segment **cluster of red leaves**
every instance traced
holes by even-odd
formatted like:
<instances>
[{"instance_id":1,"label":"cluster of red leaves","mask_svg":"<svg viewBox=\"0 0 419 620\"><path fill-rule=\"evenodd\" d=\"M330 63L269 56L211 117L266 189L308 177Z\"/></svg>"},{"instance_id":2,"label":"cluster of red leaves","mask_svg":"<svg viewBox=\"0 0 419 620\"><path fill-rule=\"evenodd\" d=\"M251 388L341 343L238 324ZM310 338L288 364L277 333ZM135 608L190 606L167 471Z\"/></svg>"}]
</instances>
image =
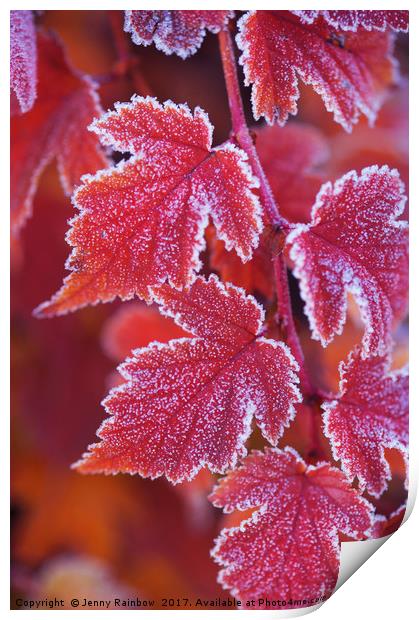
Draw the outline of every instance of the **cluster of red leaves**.
<instances>
[{"instance_id":1,"label":"cluster of red leaves","mask_svg":"<svg viewBox=\"0 0 419 620\"><path fill-rule=\"evenodd\" d=\"M31 12L15 12L12 17L12 85L22 113L13 116L13 234L18 232L29 215L38 177L48 162L56 156L65 192L70 193L84 175L72 198L79 214L71 220L66 239L73 249L66 264L71 273L51 300L37 307L36 317L52 317L100 302L138 298L157 305L164 318L141 305L118 316L107 328L103 345L116 359L135 349L119 369L123 379L102 402L109 416L98 430L99 439L74 466L80 473L135 473L153 479L164 475L172 484L192 480L204 466L214 473L228 473L210 495L211 502L227 511L253 511L239 526L225 529L218 538L212 554L221 565L220 583L243 601L253 598L312 600L332 593L339 569L339 540L382 536L400 523L401 506L386 520L362 494L380 499L392 477L387 449L407 454L407 370L390 370L394 330L407 314L408 265L404 186L398 172L383 163L348 172L332 183L337 171L328 160L334 145L317 130L301 124L260 128L255 132L256 151L285 222L282 239L264 209L263 179L253 165L255 155L239 148L233 138L213 148L213 128L205 111L137 95L102 116L93 80L72 69L56 37L35 31ZM313 88L337 123L350 133L362 113L372 125L391 85L399 79L393 52L395 31L407 32L407 11L250 11L239 19L237 41L246 84L252 86L253 117L282 125L297 111L298 79ZM286 259L299 283L312 338L326 347L342 332L349 312L347 297L353 295L364 329L361 343L340 366L340 386L337 395L300 392L298 374L304 372L276 328L291 317L273 317L275 282L273 262ZM206 33L227 29L233 14L226 11L126 11L124 28L135 43L187 58L199 49ZM302 410L311 418L321 402L325 461L309 465L315 442L303 457L280 441ZM255 425L273 447L247 454L247 442ZM160 341L148 343L137 334L149 320ZM111 167L105 150L129 155ZM222 276L197 274L204 265ZM200 258L205 246L205 230L209 248L208 260ZM262 296L267 312L252 294ZM37 49L38 61L25 42Z\"/></svg>"}]
</instances>

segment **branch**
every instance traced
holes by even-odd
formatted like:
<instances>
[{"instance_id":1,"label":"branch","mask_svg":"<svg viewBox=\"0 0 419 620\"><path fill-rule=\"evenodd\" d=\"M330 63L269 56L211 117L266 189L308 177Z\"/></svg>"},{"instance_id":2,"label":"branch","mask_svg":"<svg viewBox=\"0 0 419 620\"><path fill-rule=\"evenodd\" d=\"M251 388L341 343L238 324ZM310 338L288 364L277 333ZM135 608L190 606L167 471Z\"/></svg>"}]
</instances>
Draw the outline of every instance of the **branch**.
<instances>
[{"instance_id":1,"label":"branch","mask_svg":"<svg viewBox=\"0 0 419 620\"><path fill-rule=\"evenodd\" d=\"M287 268L284 260L282 254L279 254L274 257L274 269L276 282L278 313L285 336L286 341L300 367L300 379L302 392L307 397L315 396L316 392L311 382L305 367L304 355L294 321L288 279Z\"/></svg>"},{"instance_id":2,"label":"branch","mask_svg":"<svg viewBox=\"0 0 419 620\"><path fill-rule=\"evenodd\" d=\"M238 144L247 154L252 168L260 183L260 193L265 211L272 226L287 232L291 229L289 222L281 216L278 210L275 199L261 164L251 135L246 122L240 90L235 59L233 46L229 30L226 28L219 33L219 43L232 121L232 126L234 137Z\"/></svg>"},{"instance_id":3,"label":"branch","mask_svg":"<svg viewBox=\"0 0 419 620\"><path fill-rule=\"evenodd\" d=\"M279 232L288 232L292 229L290 223L280 215L274 196L262 166L246 122L243 104L241 96L233 45L229 30L226 28L219 33L219 44L231 115L234 138L247 155L254 174L260 181L260 193L265 212L272 226ZM285 335L285 339L299 365L301 386L304 395L309 398L316 394L305 367L304 356L294 322L286 266L282 253L274 256L274 264L278 305L278 312Z\"/></svg>"}]
</instances>

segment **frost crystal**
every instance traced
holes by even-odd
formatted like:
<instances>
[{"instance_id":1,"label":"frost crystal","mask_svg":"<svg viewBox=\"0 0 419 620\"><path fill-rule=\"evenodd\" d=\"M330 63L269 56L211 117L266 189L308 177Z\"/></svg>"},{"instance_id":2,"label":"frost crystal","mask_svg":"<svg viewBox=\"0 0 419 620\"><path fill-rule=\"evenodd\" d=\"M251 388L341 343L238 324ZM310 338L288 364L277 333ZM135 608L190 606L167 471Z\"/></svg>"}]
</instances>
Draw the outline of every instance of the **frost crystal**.
<instances>
[{"instance_id":1,"label":"frost crystal","mask_svg":"<svg viewBox=\"0 0 419 620\"><path fill-rule=\"evenodd\" d=\"M389 373L390 360L387 356L362 359L359 350L355 350L349 357L348 362L340 364L340 393L336 400L322 405L325 434L330 438L335 460L341 460L343 469L352 480L357 475L362 490L366 488L371 495L378 497L387 489L387 482L391 477L391 472L384 454L385 448L398 448L407 459L408 425L408 377L407 368Z\"/></svg>"},{"instance_id":2,"label":"frost crystal","mask_svg":"<svg viewBox=\"0 0 419 620\"><path fill-rule=\"evenodd\" d=\"M239 20L238 46L243 52L240 61L244 68L246 85L252 85L252 100L254 117L257 121L263 115L270 124L276 121L282 125L287 121L288 115L297 113L297 102L299 95L298 78L310 85L322 97L328 111L333 112L335 120L349 132L362 112L372 123L381 104L385 88L395 80L395 64L392 58L393 40L390 33L360 31L356 33L338 31L321 18L311 25L303 24L297 16L287 11L250 11Z\"/></svg>"},{"instance_id":3,"label":"frost crystal","mask_svg":"<svg viewBox=\"0 0 419 620\"><path fill-rule=\"evenodd\" d=\"M170 56L173 52L184 59L198 51L206 34L206 30L215 33L220 31L234 14L230 11L168 10L150 11L126 10L124 30L130 33L135 44L149 46L153 41L157 48Z\"/></svg>"},{"instance_id":4,"label":"frost crystal","mask_svg":"<svg viewBox=\"0 0 419 620\"><path fill-rule=\"evenodd\" d=\"M126 382L112 391L103 403L110 416L97 431L101 442L93 445L75 466L82 473L108 473L127 472L153 478L164 475L174 483L192 479L205 464L213 471L222 472L235 465L237 458L246 454L245 443L251 431L251 422L254 417L265 437L272 443L276 442L295 415L294 405L301 399L297 386L297 366L285 344L263 338L260 334L264 313L254 299L232 285L222 285L214 275L207 281L199 276L190 288L182 292L165 285L154 291L154 298L160 304L165 315L173 317L182 328L196 337L173 340L166 344L155 342L145 348L134 351L134 357L128 359L119 369Z\"/></svg>"},{"instance_id":5,"label":"frost crystal","mask_svg":"<svg viewBox=\"0 0 419 620\"><path fill-rule=\"evenodd\" d=\"M20 107L21 112L25 113L31 109L34 103L36 96L37 74L37 60L36 37L32 10L14 10L10 12L10 76L11 86L15 93Z\"/></svg>"},{"instance_id":6,"label":"frost crystal","mask_svg":"<svg viewBox=\"0 0 419 620\"><path fill-rule=\"evenodd\" d=\"M370 31L375 30L384 31L389 28L395 31L408 32L409 15L407 10L342 10L329 11L327 10L318 11L310 10L302 11L290 11L301 18L302 23L311 24L321 17L334 28L346 31L356 31L360 28Z\"/></svg>"},{"instance_id":7,"label":"frost crystal","mask_svg":"<svg viewBox=\"0 0 419 620\"><path fill-rule=\"evenodd\" d=\"M363 355L385 353L390 343L393 322L402 318L407 310L408 270L408 237L407 222L397 219L403 211L405 202L404 187L396 170L390 170L386 165L381 168L373 166L363 170L360 177L353 171L344 176L334 184L326 183L319 192L312 213L312 222L308 225L299 225L288 235L287 243L290 248L290 255L295 264L294 274L300 281L301 293L314 339L321 341L324 347L333 340L334 336L341 333L346 319L347 303L347 293L352 292L359 306L365 327L363 342Z\"/></svg>"},{"instance_id":8,"label":"frost crystal","mask_svg":"<svg viewBox=\"0 0 419 620\"><path fill-rule=\"evenodd\" d=\"M249 519L243 521L240 526L222 530L211 555L224 567L219 574L219 582L234 595L245 601L252 599L285 600L296 599L302 602L301 606L308 606L315 597L330 596L336 583L339 569L339 531L360 540L372 525L372 506L352 488L342 472L327 463L321 463L314 467L306 464L293 449L288 447L283 450L272 448L263 452L253 451L243 462L242 466L227 475L212 492L209 499L218 507L223 507L225 512L258 508Z\"/></svg>"},{"instance_id":9,"label":"frost crystal","mask_svg":"<svg viewBox=\"0 0 419 620\"><path fill-rule=\"evenodd\" d=\"M262 224L260 203L253 190L258 185L248 166L245 153L231 144L212 149L212 127L205 112L198 108L192 113L186 105L178 106L169 101L162 105L152 98L134 97L131 103L121 104L94 122L91 128L100 138L104 145L132 153L132 157L114 167L83 178L83 185L76 190L72 200L81 213L72 220L67 239L74 249L66 265L73 272L67 277L61 290L38 309L38 316L49 316L66 313L88 304L110 301L117 297L129 299L137 295L149 302L151 298L150 288L167 281L177 288L191 284L201 266L199 255L204 246L204 232L211 214L219 237L229 249L234 249L243 261L249 260L258 242Z\"/></svg>"}]
</instances>

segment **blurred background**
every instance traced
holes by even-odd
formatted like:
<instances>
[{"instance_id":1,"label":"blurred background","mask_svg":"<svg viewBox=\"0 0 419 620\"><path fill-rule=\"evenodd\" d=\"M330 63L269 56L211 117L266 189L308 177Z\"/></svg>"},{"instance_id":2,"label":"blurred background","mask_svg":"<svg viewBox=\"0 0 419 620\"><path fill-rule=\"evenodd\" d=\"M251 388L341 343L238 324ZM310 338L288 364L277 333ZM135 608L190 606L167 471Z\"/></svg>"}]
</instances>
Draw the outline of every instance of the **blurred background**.
<instances>
[{"instance_id":1,"label":"blurred background","mask_svg":"<svg viewBox=\"0 0 419 620\"><path fill-rule=\"evenodd\" d=\"M180 335L180 328L140 302L115 303L83 309L72 315L41 321L31 316L32 310L58 289L65 274L64 263L70 250L64 239L74 208L63 192L54 160L40 177L31 218L12 245L12 597L93 597L133 596L158 599L165 597L212 598L228 596L217 583L217 567L208 554L221 527L240 522L244 514L225 516L206 500L216 477L203 470L193 482L174 486L162 479L151 481L135 476L82 476L69 468L95 439L95 432L106 415L99 402L120 379L114 370L132 349L154 340L165 341ZM127 101L135 93L204 108L215 126L214 145L228 139L230 122L216 35L208 34L199 52L185 61L156 51L155 47L137 47L123 30L123 11L45 11L37 13L38 26L58 33L75 68L98 79L103 109L112 108L115 101ZM408 181L408 36L399 34L396 47L403 79L390 93L373 130L362 120L349 135L331 119L318 95L302 85L298 116L290 121L286 129L263 130L260 142L270 143L265 132L273 132L275 144L285 140L290 126L314 131L325 152L310 172L307 192L301 197L301 179L295 178L295 195L287 197L284 207L288 217L298 201L299 219L308 218L313 199L322 182L371 164L388 164L399 169L406 185ZM338 364L360 338L362 328L354 305L344 332L326 351L310 339L296 285L292 280L293 302L302 339L315 379L324 389L337 390ZM389 488L379 501L370 498L380 513L389 516L405 500L404 467L398 454L388 451L394 477ZM311 418L302 406L280 445L292 444L310 459L305 437L321 428L308 431ZM288 154L271 152L267 146L262 154L281 208L281 187L277 177ZM395 365L400 366L407 360L407 323L398 327ZM272 315L274 311L267 289L249 280L249 287ZM210 257L207 249L204 258L206 272L216 269L223 275L228 259ZM242 89L250 125L250 89ZM229 277L241 284L248 282L230 266ZM249 448L264 445L256 431L249 442ZM209 230L209 247L214 251Z\"/></svg>"}]
</instances>

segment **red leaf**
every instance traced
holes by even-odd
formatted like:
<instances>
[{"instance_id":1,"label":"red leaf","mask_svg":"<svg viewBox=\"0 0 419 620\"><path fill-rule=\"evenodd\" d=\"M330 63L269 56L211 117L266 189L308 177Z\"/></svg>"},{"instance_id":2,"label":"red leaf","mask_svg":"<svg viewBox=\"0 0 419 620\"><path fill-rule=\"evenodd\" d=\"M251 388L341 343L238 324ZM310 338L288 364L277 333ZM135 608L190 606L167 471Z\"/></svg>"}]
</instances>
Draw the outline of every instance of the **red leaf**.
<instances>
[{"instance_id":1,"label":"red leaf","mask_svg":"<svg viewBox=\"0 0 419 620\"><path fill-rule=\"evenodd\" d=\"M126 10L124 30L130 33L135 44L149 46L153 41L156 48L169 55L175 53L183 59L196 53L201 46L207 30L218 33L234 14L232 11L169 10L145 11Z\"/></svg>"},{"instance_id":2,"label":"red leaf","mask_svg":"<svg viewBox=\"0 0 419 620\"><path fill-rule=\"evenodd\" d=\"M387 481L391 479L391 472L384 454L385 448L397 448L407 457L408 429L408 375L407 368L390 372L390 360L388 356L362 359L359 349L349 355L347 362L340 364L340 392L336 400L322 405L324 412L323 417L325 434L330 439L335 459L342 461L342 468L351 480L357 475L362 490L366 489L372 495L378 498L387 489Z\"/></svg>"},{"instance_id":3,"label":"red leaf","mask_svg":"<svg viewBox=\"0 0 419 620\"><path fill-rule=\"evenodd\" d=\"M261 599L287 601L281 609L292 607L291 600L300 600L299 606L306 607L319 602L313 599L330 596L336 583L339 569L339 546L338 531L359 540L372 524L372 506L351 487L342 472L326 463L308 467L292 448L287 447L284 451L273 448L252 452L237 469L227 475L209 497L215 506L224 508L225 512L260 508L238 527L222 530L211 555L225 568L219 574L220 584L242 600ZM264 603L261 608L270 606Z\"/></svg>"},{"instance_id":4,"label":"red leaf","mask_svg":"<svg viewBox=\"0 0 419 620\"><path fill-rule=\"evenodd\" d=\"M287 11L251 11L242 17L239 23L238 47L243 51L240 61L244 68L246 85L253 84L252 91L253 114L256 120L263 116L271 124L275 121L282 125L287 121L288 115L297 113L297 100L299 96L298 77L306 84L311 84L315 91L323 98L326 108L334 114L334 119L349 132L361 113L365 114L371 123L375 120L385 88L395 80L395 65L391 55L393 47L393 39L390 33L370 32L347 33L337 30L320 18L312 25L304 25L298 17Z\"/></svg>"},{"instance_id":5,"label":"red leaf","mask_svg":"<svg viewBox=\"0 0 419 620\"><path fill-rule=\"evenodd\" d=\"M342 10L329 11L325 10L320 11L308 10L302 11L292 11L295 15L299 16L302 22L307 24L311 24L321 17L334 28L336 28L346 31L356 31L361 27L368 31L376 30L383 31L390 29L397 31L408 32L409 12L406 10Z\"/></svg>"},{"instance_id":6,"label":"red leaf","mask_svg":"<svg viewBox=\"0 0 419 620\"><path fill-rule=\"evenodd\" d=\"M271 127L267 126L257 131L256 138L257 151L282 215L291 222L303 222L310 221L310 212L318 191L326 177L318 170L329 159L329 150L327 142L321 133L312 126L299 123L291 123L284 127L275 126Z\"/></svg>"},{"instance_id":7,"label":"red leaf","mask_svg":"<svg viewBox=\"0 0 419 620\"><path fill-rule=\"evenodd\" d=\"M199 276L190 288L182 292L165 285L155 292L155 297L166 315L174 317L182 328L194 334L197 338L173 340L167 344L152 343L146 348L140 349L120 367L120 371L127 383L111 391L103 403L110 416L97 431L102 443L93 444L75 467L83 473L105 473L130 472L153 478L164 475L174 483L192 479L205 464L217 473L235 465L238 457L246 453L244 445L251 431L251 421L254 416L264 436L272 443L276 442L295 415L294 404L300 399L295 372L297 366L285 344L262 337L263 310L254 299L232 285L222 285L214 275L207 281Z\"/></svg>"},{"instance_id":8,"label":"red leaf","mask_svg":"<svg viewBox=\"0 0 419 620\"><path fill-rule=\"evenodd\" d=\"M373 166L363 170L359 177L353 170L333 184L327 183L321 188L312 211L312 222L307 225L297 225L287 238L287 243L291 246L290 255L295 264L294 274L300 281L301 295L305 302L305 311L309 319L313 337L325 346L333 340L334 336L341 333L346 319L347 293L352 293L357 301L365 327L363 341L364 355L384 353L389 344L394 320L402 317L406 310L408 285L408 237L407 222L397 219L403 211L405 202L404 187L396 170L390 170L386 165L381 168Z\"/></svg>"},{"instance_id":9,"label":"red leaf","mask_svg":"<svg viewBox=\"0 0 419 620\"><path fill-rule=\"evenodd\" d=\"M37 73L37 60L36 35L32 11L28 10L12 10L10 13L10 80L11 86L17 98L21 112L28 112L32 107L36 97Z\"/></svg>"},{"instance_id":10,"label":"red leaf","mask_svg":"<svg viewBox=\"0 0 419 620\"><path fill-rule=\"evenodd\" d=\"M167 342L172 339L179 338L187 335L184 331L169 319L161 315L155 307L151 307L141 303L123 304L105 323L102 341L104 350L112 358L119 361L131 353L133 349L146 346L152 341L157 340L161 342Z\"/></svg>"},{"instance_id":11,"label":"red leaf","mask_svg":"<svg viewBox=\"0 0 419 620\"><path fill-rule=\"evenodd\" d=\"M88 133L87 128L93 117L101 113L95 85L88 77L77 74L69 65L61 45L54 37L38 33L38 97L32 110L24 115L13 117L11 124L11 183L12 189L11 216L14 232L18 231L31 214L33 197L35 193L39 176L51 160L56 156L64 190L69 194L79 181L82 174L94 171L107 163L96 136Z\"/></svg>"},{"instance_id":12,"label":"red leaf","mask_svg":"<svg viewBox=\"0 0 419 620\"><path fill-rule=\"evenodd\" d=\"M94 176L86 177L74 196L74 202L81 212L73 221L67 240L74 248L66 267L73 272L65 279L62 289L51 299L37 309L39 317L60 314L100 301L112 301L117 295L125 300L137 295L147 300L151 297L149 288L168 280L173 286L180 288L191 283L200 267L199 253L204 247L203 235L210 212L218 233L228 249L234 248L243 260L250 259L262 226L260 204L252 190L257 184L246 162L246 153L230 144L211 149L212 127L205 112L196 107L193 116L187 106L177 106L170 101L161 106L155 99L135 97L130 104L116 104L116 111L109 112L93 124L93 130L99 134L103 143L123 152L130 151L134 156L111 169L99 172Z\"/></svg>"}]
</instances>

